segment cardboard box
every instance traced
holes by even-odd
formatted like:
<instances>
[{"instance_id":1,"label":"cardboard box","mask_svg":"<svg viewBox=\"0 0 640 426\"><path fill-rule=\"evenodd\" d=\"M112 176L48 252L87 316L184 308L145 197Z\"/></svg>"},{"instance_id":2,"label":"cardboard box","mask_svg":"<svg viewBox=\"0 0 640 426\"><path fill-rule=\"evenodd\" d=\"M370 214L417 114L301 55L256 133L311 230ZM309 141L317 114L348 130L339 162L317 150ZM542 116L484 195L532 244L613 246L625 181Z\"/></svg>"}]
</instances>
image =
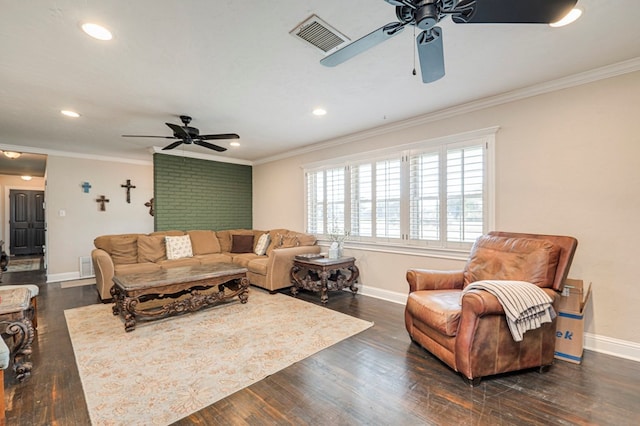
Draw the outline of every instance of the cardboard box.
<instances>
[{"instance_id":1,"label":"cardboard box","mask_svg":"<svg viewBox=\"0 0 640 426\"><path fill-rule=\"evenodd\" d=\"M574 363L580 364L582 360L584 339L584 309L587 303L591 293L591 283L585 292L583 280L566 279L565 286L558 306L556 332L555 358Z\"/></svg>"}]
</instances>

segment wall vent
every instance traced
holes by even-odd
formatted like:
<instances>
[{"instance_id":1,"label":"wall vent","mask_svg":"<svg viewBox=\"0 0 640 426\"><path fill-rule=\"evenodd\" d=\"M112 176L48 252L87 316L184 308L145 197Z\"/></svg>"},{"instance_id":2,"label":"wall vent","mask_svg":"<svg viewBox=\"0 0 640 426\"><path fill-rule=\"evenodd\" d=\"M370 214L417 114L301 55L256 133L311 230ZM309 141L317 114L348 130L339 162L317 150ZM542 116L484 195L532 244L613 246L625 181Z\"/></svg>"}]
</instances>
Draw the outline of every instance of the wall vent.
<instances>
[{"instance_id":1,"label":"wall vent","mask_svg":"<svg viewBox=\"0 0 640 426\"><path fill-rule=\"evenodd\" d=\"M294 36L305 42L310 44L327 54L339 49L351 40L314 14L309 17L290 32Z\"/></svg>"},{"instance_id":2,"label":"wall vent","mask_svg":"<svg viewBox=\"0 0 640 426\"><path fill-rule=\"evenodd\" d=\"M87 256L82 256L84 257L79 257L79 268L80 278L84 278L91 277L95 276L93 265L91 258Z\"/></svg>"}]
</instances>

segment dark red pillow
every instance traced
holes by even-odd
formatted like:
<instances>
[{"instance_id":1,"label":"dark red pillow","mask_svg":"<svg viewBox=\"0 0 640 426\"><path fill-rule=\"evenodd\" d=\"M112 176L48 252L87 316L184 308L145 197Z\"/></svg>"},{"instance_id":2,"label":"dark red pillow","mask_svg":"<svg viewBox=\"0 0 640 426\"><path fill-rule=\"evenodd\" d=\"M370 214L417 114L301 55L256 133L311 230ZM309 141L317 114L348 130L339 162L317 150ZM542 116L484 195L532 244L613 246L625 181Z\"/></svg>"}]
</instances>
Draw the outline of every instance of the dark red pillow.
<instances>
[{"instance_id":1,"label":"dark red pillow","mask_svg":"<svg viewBox=\"0 0 640 426\"><path fill-rule=\"evenodd\" d=\"M249 253L253 252L253 247L254 235L232 235L232 242L231 253Z\"/></svg>"}]
</instances>

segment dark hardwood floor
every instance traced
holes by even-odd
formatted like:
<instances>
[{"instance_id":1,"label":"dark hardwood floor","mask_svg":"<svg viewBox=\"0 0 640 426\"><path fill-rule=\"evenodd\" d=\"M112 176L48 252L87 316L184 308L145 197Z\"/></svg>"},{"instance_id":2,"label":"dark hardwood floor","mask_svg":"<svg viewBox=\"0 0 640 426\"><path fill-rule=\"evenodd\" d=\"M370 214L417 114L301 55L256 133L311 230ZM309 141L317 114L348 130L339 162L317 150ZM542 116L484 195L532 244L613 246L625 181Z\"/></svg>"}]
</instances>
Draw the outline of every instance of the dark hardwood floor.
<instances>
[{"instance_id":1,"label":"dark hardwood floor","mask_svg":"<svg viewBox=\"0 0 640 426\"><path fill-rule=\"evenodd\" d=\"M640 425L640 363L587 351L582 366L559 361L545 374L531 371L488 378L472 389L456 374L438 360L410 341L403 324L403 306L359 295L331 292L327 308L375 322L374 327L318 353L179 421L177 425L269 425L273 424L294 425L559 425ZM41 291L38 301L39 324L33 348L33 375L26 383L17 384L11 370L5 372L6 417L8 425L86 425L90 423L63 312L68 309L98 302L96 289L92 286L61 289L59 284L45 284L43 272L5 273L2 284L39 283ZM319 296L304 292L298 297L313 303L319 303ZM114 414L114 425L119 423Z\"/></svg>"}]
</instances>

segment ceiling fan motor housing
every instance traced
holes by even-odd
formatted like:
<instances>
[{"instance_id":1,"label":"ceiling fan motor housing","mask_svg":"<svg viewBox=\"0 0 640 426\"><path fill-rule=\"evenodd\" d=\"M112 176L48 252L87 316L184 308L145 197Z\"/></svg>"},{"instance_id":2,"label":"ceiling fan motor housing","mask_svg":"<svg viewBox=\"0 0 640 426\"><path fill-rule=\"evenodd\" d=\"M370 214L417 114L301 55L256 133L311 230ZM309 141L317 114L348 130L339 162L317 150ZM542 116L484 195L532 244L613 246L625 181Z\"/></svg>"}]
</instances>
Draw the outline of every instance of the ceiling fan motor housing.
<instances>
[{"instance_id":1,"label":"ceiling fan motor housing","mask_svg":"<svg viewBox=\"0 0 640 426\"><path fill-rule=\"evenodd\" d=\"M422 30L426 30L430 29L438 23L441 18L440 15L440 10L441 6L439 0L420 0L416 2L415 21L417 27Z\"/></svg>"}]
</instances>

